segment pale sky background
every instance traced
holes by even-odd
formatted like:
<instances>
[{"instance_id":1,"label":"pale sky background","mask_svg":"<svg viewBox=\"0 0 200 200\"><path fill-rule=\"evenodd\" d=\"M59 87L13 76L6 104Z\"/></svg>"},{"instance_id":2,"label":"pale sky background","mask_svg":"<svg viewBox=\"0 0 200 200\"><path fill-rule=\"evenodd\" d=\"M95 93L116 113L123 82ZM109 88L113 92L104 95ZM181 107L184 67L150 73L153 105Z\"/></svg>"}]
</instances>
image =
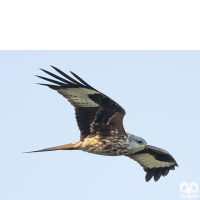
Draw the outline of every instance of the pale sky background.
<instances>
[{"instance_id":1,"label":"pale sky background","mask_svg":"<svg viewBox=\"0 0 200 200\"><path fill-rule=\"evenodd\" d=\"M1 88L1 134L0 199L7 200L14 199L27 200L64 200L68 199L75 200L85 199L90 200L98 200L145 199L151 200L164 199L181 199L180 185L183 181L189 183L194 182L200 185L200 178L199 174L200 164L199 158L200 124L200 51L0 51L1 77L0 82ZM48 76L38 68L42 68L57 74L49 65L55 66L68 74L73 71L95 88L107 95L121 105L127 111L124 120L124 126L126 131L143 138L150 144L167 150L176 160L179 166L175 171L170 171L166 177L161 177L158 182L151 181L147 183L145 179L145 173L138 163L126 157L108 157L91 154L80 151L61 151L27 154L21 152L29 151L79 141L79 132L74 115L74 110L67 100L56 92L46 87L34 83L46 83L33 75Z\"/></svg>"}]
</instances>

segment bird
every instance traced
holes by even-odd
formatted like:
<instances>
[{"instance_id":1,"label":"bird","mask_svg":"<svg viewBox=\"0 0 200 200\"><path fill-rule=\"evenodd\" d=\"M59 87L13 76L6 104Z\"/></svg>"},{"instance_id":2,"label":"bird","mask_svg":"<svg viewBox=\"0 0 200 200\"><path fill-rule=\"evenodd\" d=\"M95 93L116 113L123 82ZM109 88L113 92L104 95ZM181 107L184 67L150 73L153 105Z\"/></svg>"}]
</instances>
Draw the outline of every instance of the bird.
<instances>
[{"instance_id":1,"label":"bird","mask_svg":"<svg viewBox=\"0 0 200 200\"><path fill-rule=\"evenodd\" d=\"M147 143L143 138L126 132L123 126L123 119L126 113L124 109L120 105L110 98L91 86L76 74L70 71L73 76L73 78L68 75L59 69L51 65L51 66L60 76L54 74L41 68L41 70L55 79L52 79L41 76L35 76L54 84L37 83L40 85L46 86L56 91L69 101L75 110L75 116L80 132L80 138L78 142L71 143L39 150L27 152L25 153L41 152L59 150L81 150L85 152L106 156L126 156L140 164L146 173L145 179L147 183L153 176L155 181L158 181L162 175L164 177L168 174L170 170L174 170L178 165L174 158L167 151L157 147L149 145Z\"/></svg>"}]
</instances>

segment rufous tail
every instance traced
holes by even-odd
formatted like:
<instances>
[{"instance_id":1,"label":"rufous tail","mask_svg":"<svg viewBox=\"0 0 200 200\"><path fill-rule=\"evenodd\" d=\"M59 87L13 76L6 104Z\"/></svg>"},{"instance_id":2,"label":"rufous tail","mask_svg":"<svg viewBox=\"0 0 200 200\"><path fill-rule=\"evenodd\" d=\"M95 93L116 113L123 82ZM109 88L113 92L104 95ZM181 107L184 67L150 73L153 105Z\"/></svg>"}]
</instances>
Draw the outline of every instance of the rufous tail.
<instances>
[{"instance_id":1,"label":"rufous tail","mask_svg":"<svg viewBox=\"0 0 200 200\"><path fill-rule=\"evenodd\" d=\"M47 148L35 151L25 152L23 153L28 153L41 152L48 151L63 150L76 150L80 149L78 148L81 144L78 142L74 143L72 143L58 146L54 147Z\"/></svg>"}]
</instances>

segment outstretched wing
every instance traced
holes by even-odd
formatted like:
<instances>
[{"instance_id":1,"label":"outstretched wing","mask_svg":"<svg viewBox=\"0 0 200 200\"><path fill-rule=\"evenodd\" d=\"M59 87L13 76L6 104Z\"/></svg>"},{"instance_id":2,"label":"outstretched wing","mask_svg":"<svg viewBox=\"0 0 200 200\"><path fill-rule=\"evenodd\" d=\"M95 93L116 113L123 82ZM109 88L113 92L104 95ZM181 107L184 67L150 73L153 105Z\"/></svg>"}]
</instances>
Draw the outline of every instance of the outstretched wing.
<instances>
[{"instance_id":1,"label":"outstretched wing","mask_svg":"<svg viewBox=\"0 0 200 200\"><path fill-rule=\"evenodd\" d=\"M45 84L39 84L44 85L49 87L55 90L62 95L74 106L77 123L81 133L80 140L83 141L88 135L93 134L97 134L106 136L116 134L126 134L123 127L123 118L125 114L125 110L119 105L111 99L102 93L92 87L83 80L78 76L72 72L72 74L77 80L74 79L55 67L51 66L65 78L62 78L52 73L42 69L41 70L58 80L54 80L40 76L38 77L50 82L51 82L57 85Z\"/></svg>"},{"instance_id":2,"label":"outstretched wing","mask_svg":"<svg viewBox=\"0 0 200 200\"><path fill-rule=\"evenodd\" d=\"M136 161L142 166L145 172L147 172L145 178L147 182L154 176L154 180L157 181L158 181L161 175L164 176L166 176L169 172L169 170L175 170L175 166L178 166L174 158L166 151L162 149L152 146L148 145L145 149L134 154L128 155L127 156Z\"/></svg>"}]
</instances>

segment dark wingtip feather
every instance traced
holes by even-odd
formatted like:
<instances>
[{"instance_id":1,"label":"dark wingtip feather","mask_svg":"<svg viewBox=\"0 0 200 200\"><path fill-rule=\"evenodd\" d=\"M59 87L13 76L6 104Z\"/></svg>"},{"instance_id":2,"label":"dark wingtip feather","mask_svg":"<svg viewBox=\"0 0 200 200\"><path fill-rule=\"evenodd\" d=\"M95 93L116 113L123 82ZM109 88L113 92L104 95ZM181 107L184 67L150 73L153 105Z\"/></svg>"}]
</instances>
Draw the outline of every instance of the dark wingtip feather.
<instances>
[{"instance_id":1,"label":"dark wingtip feather","mask_svg":"<svg viewBox=\"0 0 200 200\"><path fill-rule=\"evenodd\" d=\"M171 166L170 170L175 170L175 166Z\"/></svg>"},{"instance_id":2,"label":"dark wingtip feather","mask_svg":"<svg viewBox=\"0 0 200 200\"><path fill-rule=\"evenodd\" d=\"M55 78L63 82L68 84L69 85L75 84L73 83L58 76L54 74L43 69L41 69L42 71Z\"/></svg>"},{"instance_id":3,"label":"dark wingtip feather","mask_svg":"<svg viewBox=\"0 0 200 200\"><path fill-rule=\"evenodd\" d=\"M57 81L47 78L41 76L35 75L38 77L47 81L57 84L61 86L65 86L67 85L61 82Z\"/></svg>"},{"instance_id":4,"label":"dark wingtip feather","mask_svg":"<svg viewBox=\"0 0 200 200\"><path fill-rule=\"evenodd\" d=\"M50 66L53 68L59 73L63 76L71 81L76 84L77 84L77 86L85 87L83 86L85 85L83 85L79 82L75 80L63 72L57 68L53 66Z\"/></svg>"},{"instance_id":5,"label":"dark wingtip feather","mask_svg":"<svg viewBox=\"0 0 200 200\"><path fill-rule=\"evenodd\" d=\"M56 90L60 88L60 86L48 84L36 83L36 84L40 85L47 86L52 89Z\"/></svg>"},{"instance_id":6,"label":"dark wingtip feather","mask_svg":"<svg viewBox=\"0 0 200 200\"><path fill-rule=\"evenodd\" d=\"M41 70L46 73L49 72L41 68L38 68Z\"/></svg>"},{"instance_id":7,"label":"dark wingtip feather","mask_svg":"<svg viewBox=\"0 0 200 200\"><path fill-rule=\"evenodd\" d=\"M154 168L152 169L146 169L146 173L147 171L145 178L146 182L150 181L154 174L154 172L157 170Z\"/></svg>"},{"instance_id":8,"label":"dark wingtip feather","mask_svg":"<svg viewBox=\"0 0 200 200\"><path fill-rule=\"evenodd\" d=\"M163 168L162 171L162 176L164 177L168 175L166 174L168 174L170 169L168 168Z\"/></svg>"},{"instance_id":9,"label":"dark wingtip feather","mask_svg":"<svg viewBox=\"0 0 200 200\"><path fill-rule=\"evenodd\" d=\"M81 78L73 72L71 71L69 72L83 84L88 87L97 91L96 89L95 89L86 82Z\"/></svg>"},{"instance_id":10,"label":"dark wingtip feather","mask_svg":"<svg viewBox=\"0 0 200 200\"><path fill-rule=\"evenodd\" d=\"M162 169L157 169L154 174L154 179L156 183L160 178L162 174Z\"/></svg>"},{"instance_id":11,"label":"dark wingtip feather","mask_svg":"<svg viewBox=\"0 0 200 200\"><path fill-rule=\"evenodd\" d=\"M146 182L149 182L153 176L154 175L150 176L149 176L146 174L145 178Z\"/></svg>"},{"instance_id":12,"label":"dark wingtip feather","mask_svg":"<svg viewBox=\"0 0 200 200\"><path fill-rule=\"evenodd\" d=\"M60 71L62 70L60 70L54 66L50 65L52 68L58 72ZM64 72L63 71L63 73L64 73Z\"/></svg>"}]
</instances>

